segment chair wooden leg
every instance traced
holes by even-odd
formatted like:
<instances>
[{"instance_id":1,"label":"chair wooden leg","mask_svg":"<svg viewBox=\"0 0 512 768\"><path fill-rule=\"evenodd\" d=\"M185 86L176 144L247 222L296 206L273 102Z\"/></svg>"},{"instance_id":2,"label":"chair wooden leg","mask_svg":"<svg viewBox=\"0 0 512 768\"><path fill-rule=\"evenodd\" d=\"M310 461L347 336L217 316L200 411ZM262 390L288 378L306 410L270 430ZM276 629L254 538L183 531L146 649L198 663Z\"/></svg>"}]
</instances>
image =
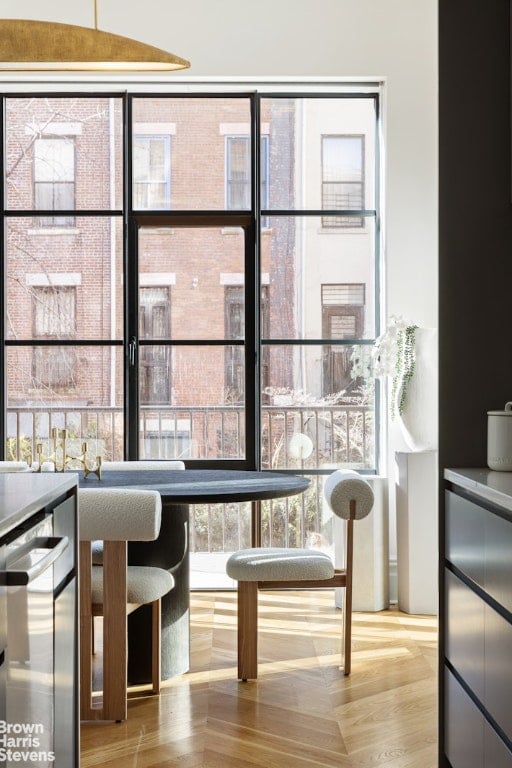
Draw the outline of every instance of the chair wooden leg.
<instances>
[{"instance_id":1,"label":"chair wooden leg","mask_svg":"<svg viewBox=\"0 0 512 768\"><path fill-rule=\"evenodd\" d=\"M90 542L80 542L80 716L83 721L90 718L92 714L92 704L91 700L92 692L92 644L91 629L93 620L91 608L91 551Z\"/></svg>"},{"instance_id":2,"label":"chair wooden leg","mask_svg":"<svg viewBox=\"0 0 512 768\"><path fill-rule=\"evenodd\" d=\"M103 591L104 595L103 608L104 613L103 628L104 641L103 646L103 719L108 720L124 721L127 716L127 631L126 608L126 542L118 542L104 541L104 576Z\"/></svg>"},{"instance_id":3,"label":"chair wooden leg","mask_svg":"<svg viewBox=\"0 0 512 768\"><path fill-rule=\"evenodd\" d=\"M352 618L352 583L353 561L353 527L355 515L355 502L351 500L351 516L347 523L347 543L346 566L346 584L345 589L344 612L344 676L350 675L351 669L351 654L352 640L351 636Z\"/></svg>"},{"instance_id":4,"label":"chair wooden leg","mask_svg":"<svg viewBox=\"0 0 512 768\"><path fill-rule=\"evenodd\" d=\"M152 609L152 689L154 694L159 694L161 685L161 600L159 599L151 603Z\"/></svg>"},{"instance_id":5,"label":"chair wooden leg","mask_svg":"<svg viewBox=\"0 0 512 768\"><path fill-rule=\"evenodd\" d=\"M344 659L344 675L346 676L350 675L351 669L351 601L349 598L348 588L345 594L343 624L343 637Z\"/></svg>"},{"instance_id":6,"label":"chair wooden leg","mask_svg":"<svg viewBox=\"0 0 512 768\"><path fill-rule=\"evenodd\" d=\"M238 581L238 678L243 681L257 678L257 644L258 622L258 583Z\"/></svg>"}]
</instances>

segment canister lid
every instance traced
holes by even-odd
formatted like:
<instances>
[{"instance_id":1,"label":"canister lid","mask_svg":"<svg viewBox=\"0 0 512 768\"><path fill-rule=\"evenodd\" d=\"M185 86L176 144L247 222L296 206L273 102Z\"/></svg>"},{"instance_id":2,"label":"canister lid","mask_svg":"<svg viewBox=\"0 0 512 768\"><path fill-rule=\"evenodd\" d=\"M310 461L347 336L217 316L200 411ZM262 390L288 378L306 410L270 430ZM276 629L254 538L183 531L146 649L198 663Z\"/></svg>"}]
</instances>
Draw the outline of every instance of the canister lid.
<instances>
[{"instance_id":1,"label":"canister lid","mask_svg":"<svg viewBox=\"0 0 512 768\"><path fill-rule=\"evenodd\" d=\"M505 404L505 409L503 410L489 411L487 413L488 415L503 416L512 416L512 401L510 401Z\"/></svg>"}]
</instances>

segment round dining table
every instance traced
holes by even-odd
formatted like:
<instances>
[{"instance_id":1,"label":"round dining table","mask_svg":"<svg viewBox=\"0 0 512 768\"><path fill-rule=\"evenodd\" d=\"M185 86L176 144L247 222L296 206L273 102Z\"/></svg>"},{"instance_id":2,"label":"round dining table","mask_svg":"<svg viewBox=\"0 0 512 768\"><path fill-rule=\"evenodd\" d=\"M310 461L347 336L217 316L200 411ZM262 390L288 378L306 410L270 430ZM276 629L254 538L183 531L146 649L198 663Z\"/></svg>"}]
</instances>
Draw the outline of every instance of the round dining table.
<instances>
[{"instance_id":1,"label":"round dining table","mask_svg":"<svg viewBox=\"0 0 512 768\"><path fill-rule=\"evenodd\" d=\"M161 637L162 665L162 680L187 672L190 666L189 565L189 505L255 501L291 496L302 492L309 487L310 481L305 477L292 474L266 471L243 471L223 469L149 470L137 469L103 472L100 478L93 474L79 478L79 488L133 488L157 490L162 498L162 518L159 537L153 542L130 542L128 546L128 563L134 565L154 565L170 571L174 577L175 586L162 600ZM128 616L128 679L131 684L139 684L151 681L151 609L146 604Z\"/></svg>"}]
</instances>

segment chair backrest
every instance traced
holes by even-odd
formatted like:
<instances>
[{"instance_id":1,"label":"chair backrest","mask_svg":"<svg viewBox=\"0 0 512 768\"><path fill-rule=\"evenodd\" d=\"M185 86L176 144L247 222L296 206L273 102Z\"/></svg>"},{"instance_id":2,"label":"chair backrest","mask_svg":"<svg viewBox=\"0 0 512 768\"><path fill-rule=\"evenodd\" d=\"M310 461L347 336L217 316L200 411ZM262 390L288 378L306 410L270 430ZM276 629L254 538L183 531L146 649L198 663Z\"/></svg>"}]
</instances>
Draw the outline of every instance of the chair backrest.
<instances>
[{"instance_id":1,"label":"chair backrest","mask_svg":"<svg viewBox=\"0 0 512 768\"><path fill-rule=\"evenodd\" d=\"M324 496L329 506L336 515L346 520L363 518L369 514L373 507L374 501L374 495L370 484L360 475L356 472L351 470L337 470L328 477L324 485Z\"/></svg>"},{"instance_id":2,"label":"chair backrest","mask_svg":"<svg viewBox=\"0 0 512 768\"><path fill-rule=\"evenodd\" d=\"M180 460L137 460L135 461L103 461L101 467L102 471L122 471L145 470L185 470L185 463Z\"/></svg>"},{"instance_id":3,"label":"chair backrest","mask_svg":"<svg viewBox=\"0 0 512 768\"><path fill-rule=\"evenodd\" d=\"M102 489L78 489L78 500L79 536L81 541L152 541L158 537L161 521L161 497L157 491L128 488L119 489L115 488Z\"/></svg>"},{"instance_id":4,"label":"chair backrest","mask_svg":"<svg viewBox=\"0 0 512 768\"><path fill-rule=\"evenodd\" d=\"M10 472L27 471L29 468L27 462L23 461L6 460L2 460L0 463L0 472Z\"/></svg>"}]
</instances>

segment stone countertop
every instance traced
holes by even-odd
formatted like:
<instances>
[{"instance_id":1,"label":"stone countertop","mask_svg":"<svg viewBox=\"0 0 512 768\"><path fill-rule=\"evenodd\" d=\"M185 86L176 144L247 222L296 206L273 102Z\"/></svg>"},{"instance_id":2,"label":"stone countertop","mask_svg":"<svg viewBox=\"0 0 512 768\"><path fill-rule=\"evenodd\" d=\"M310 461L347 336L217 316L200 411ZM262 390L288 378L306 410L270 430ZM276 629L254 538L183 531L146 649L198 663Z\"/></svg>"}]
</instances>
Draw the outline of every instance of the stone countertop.
<instances>
[{"instance_id":1,"label":"stone countertop","mask_svg":"<svg viewBox=\"0 0 512 768\"><path fill-rule=\"evenodd\" d=\"M449 468L444 470L444 476L445 480L464 488L480 497L496 504L508 510L512 510L512 472L503 472L490 470L486 468Z\"/></svg>"},{"instance_id":2,"label":"stone countertop","mask_svg":"<svg viewBox=\"0 0 512 768\"><path fill-rule=\"evenodd\" d=\"M77 485L77 476L73 474L19 472L0 473L0 537L4 536L61 494L65 493Z\"/></svg>"}]
</instances>

